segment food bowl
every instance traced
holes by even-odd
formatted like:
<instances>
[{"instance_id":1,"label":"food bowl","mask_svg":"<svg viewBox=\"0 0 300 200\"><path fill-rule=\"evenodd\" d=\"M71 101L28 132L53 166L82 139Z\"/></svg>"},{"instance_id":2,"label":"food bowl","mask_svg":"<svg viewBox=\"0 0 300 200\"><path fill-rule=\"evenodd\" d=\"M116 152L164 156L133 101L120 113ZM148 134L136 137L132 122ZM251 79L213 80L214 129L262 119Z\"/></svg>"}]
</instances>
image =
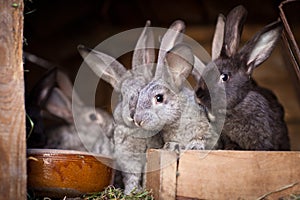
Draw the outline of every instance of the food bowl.
<instances>
[{"instance_id":1,"label":"food bowl","mask_svg":"<svg viewBox=\"0 0 300 200\"><path fill-rule=\"evenodd\" d=\"M110 157L98 154L91 154L87 152L74 151L70 150L40 149L27 149L27 158L28 190L33 191L36 196L59 198L68 197L77 197L84 194L102 191L102 190L113 182L114 170L114 160Z\"/></svg>"}]
</instances>

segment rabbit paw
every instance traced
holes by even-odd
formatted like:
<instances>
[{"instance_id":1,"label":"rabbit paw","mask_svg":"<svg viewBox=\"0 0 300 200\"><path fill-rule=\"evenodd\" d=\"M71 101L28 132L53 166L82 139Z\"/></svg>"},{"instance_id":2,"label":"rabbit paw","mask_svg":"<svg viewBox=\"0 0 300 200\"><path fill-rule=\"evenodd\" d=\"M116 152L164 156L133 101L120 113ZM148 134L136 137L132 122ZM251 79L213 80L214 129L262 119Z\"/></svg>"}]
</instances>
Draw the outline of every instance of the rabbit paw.
<instances>
[{"instance_id":1,"label":"rabbit paw","mask_svg":"<svg viewBox=\"0 0 300 200\"><path fill-rule=\"evenodd\" d=\"M181 151L185 149L186 148L182 145L176 142L167 142L163 145L165 146L162 148L167 150L177 152L175 153L180 154Z\"/></svg>"},{"instance_id":2,"label":"rabbit paw","mask_svg":"<svg viewBox=\"0 0 300 200\"><path fill-rule=\"evenodd\" d=\"M133 192L137 192L141 191L142 188L139 183L140 182L141 174L129 173L123 173L124 178L123 180L125 188L124 190L124 194L128 195Z\"/></svg>"},{"instance_id":3,"label":"rabbit paw","mask_svg":"<svg viewBox=\"0 0 300 200\"><path fill-rule=\"evenodd\" d=\"M205 150L205 141L203 140L193 140L187 144L186 147L187 150Z\"/></svg>"}]
</instances>

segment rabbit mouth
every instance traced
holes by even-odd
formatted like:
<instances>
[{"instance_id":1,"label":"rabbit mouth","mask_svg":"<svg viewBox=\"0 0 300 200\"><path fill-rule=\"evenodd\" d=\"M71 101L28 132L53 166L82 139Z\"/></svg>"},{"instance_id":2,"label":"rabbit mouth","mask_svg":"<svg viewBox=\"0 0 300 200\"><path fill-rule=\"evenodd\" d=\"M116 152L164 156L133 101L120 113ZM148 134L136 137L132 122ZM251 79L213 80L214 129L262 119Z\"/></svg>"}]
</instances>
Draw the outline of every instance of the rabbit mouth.
<instances>
[{"instance_id":1,"label":"rabbit mouth","mask_svg":"<svg viewBox=\"0 0 300 200\"><path fill-rule=\"evenodd\" d=\"M142 127L144 123L144 121L134 121L134 124L138 127Z\"/></svg>"},{"instance_id":2,"label":"rabbit mouth","mask_svg":"<svg viewBox=\"0 0 300 200\"><path fill-rule=\"evenodd\" d=\"M143 120L134 120L134 122L135 126L143 129L149 131L158 131L162 129L161 125L156 123L151 123L151 121L146 119L141 119Z\"/></svg>"}]
</instances>

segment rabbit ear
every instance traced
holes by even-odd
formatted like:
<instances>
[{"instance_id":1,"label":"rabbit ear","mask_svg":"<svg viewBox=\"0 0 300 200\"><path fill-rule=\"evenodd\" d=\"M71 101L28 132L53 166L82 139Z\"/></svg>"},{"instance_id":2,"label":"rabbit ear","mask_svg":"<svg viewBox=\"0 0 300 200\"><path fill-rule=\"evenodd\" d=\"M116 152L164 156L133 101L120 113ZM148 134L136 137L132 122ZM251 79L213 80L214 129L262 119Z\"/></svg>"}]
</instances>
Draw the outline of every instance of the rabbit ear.
<instances>
[{"instance_id":1,"label":"rabbit ear","mask_svg":"<svg viewBox=\"0 0 300 200\"><path fill-rule=\"evenodd\" d=\"M280 37L282 32L282 24L280 21L276 21L266 26L259 32L249 41L244 46L240 51L239 54L240 59L245 59L246 64L247 68L246 70L249 75L251 74L254 68L258 66L268 58L275 47L276 43Z\"/></svg>"},{"instance_id":2,"label":"rabbit ear","mask_svg":"<svg viewBox=\"0 0 300 200\"><path fill-rule=\"evenodd\" d=\"M221 52L221 56L230 57L236 53L238 49L243 26L247 16L247 11L244 7L240 5L231 10L227 17L225 24L224 40Z\"/></svg>"},{"instance_id":3,"label":"rabbit ear","mask_svg":"<svg viewBox=\"0 0 300 200\"><path fill-rule=\"evenodd\" d=\"M72 106L71 101L64 95L62 91L57 88L53 88L45 104L45 107L47 111L55 116L63 119L67 122L69 123L73 123Z\"/></svg>"},{"instance_id":4,"label":"rabbit ear","mask_svg":"<svg viewBox=\"0 0 300 200\"><path fill-rule=\"evenodd\" d=\"M171 78L172 76L172 81L178 89L182 86L184 82L191 72L193 68L194 61L194 57L191 48L183 44L178 44L170 51L166 54L166 61L169 71Z\"/></svg>"},{"instance_id":5,"label":"rabbit ear","mask_svg":"<svg viewBox=\"0 0 300 200\"><path fill-rule=\"evenodd\" d=\"M126 71L125 67L114 58L106 54L93 50L89 49L82 45L78 45L78 50L81 55L90 68L91 68L96 75L112 85L113 88L119 91L119 83L121 79L121 78Z\"/></svg>"},{"instance_id":6,"label":"rabbit ear","mask_svg":"<svg viewBox=\"0 0 300 200\"><path fill-rule=\"evenodd\" d=\"M206 66L205 63L204 63L196 56L194 56L194 66L192 72L192 74L197 83L200 81L201 75L201 74Z\"/></svg>"},{"instance_id":7,"label":"rabbit ear","mask_svg":"<svg viewBox=\"0 0 300 200\"><path fill-rule=\"evenodd\" d=\"M221 52L222 47L224 38L225 18L224 15L220 14L219 14L218 18L214 35L212 45L212 60L213 60L219 57Z\"/></svg>"},{"instance_id":8,"label":"rabbit ear","mask_svg":"<svg viewBox=\"0 0 300 200\"><path fill-rule=\"evenodd\" d=\"M133 56L132 65L132 69L136 69L138 67L142 65L153 63L155 62L155 55L154 42L154 38L152 30L149 26L150 26L151 22L149 20L147 21L142 33L139 38L134 51Z\"/></svg>"},{"instance_id":9,"label":"rabbit ear","mask_svg":"<svg viewBox=\"0 0 300 200\"><path fill-rule=\"evenodd\" d=\"M56 86L56 81L57 71L57 67L50 69L37 83L31 91L29 97L28 103L32 105L36 105L42 108L45 101L48 97L52 88Z\"/></svg>"},{"instance_id":10,"label":"rabbit ear","mask_svg":"<svg viewBox=\"0 0 300 200\"><path fill-rule=\"evenodd\" d=\"M157 67L156 71L155 76L160 76L161 72L162 73L164 66L165 57L167 52L171 50L174 46L180 42L182 42L183 37L182 32L184 32L185 28L185 25L183 21L179 20L176 20L178 21L173 22L167 31L164 35L162 39L160 47L158 56Z\"/></svg>"},{"instance_id":11,"label":"rabbit ear","mask_svg":"<svg viewBox=\"0 0 300 200\"><path fill-rule=\"evenodd\" d=\"M60 71L58 71L57 74L57 83L59 87L63 93L67 98L72 99L72 101L78 105L83 105L83 103L76 92L73 89L73 85L71 81L68 76L64 73Z\"/></svg>"}]
</instances>

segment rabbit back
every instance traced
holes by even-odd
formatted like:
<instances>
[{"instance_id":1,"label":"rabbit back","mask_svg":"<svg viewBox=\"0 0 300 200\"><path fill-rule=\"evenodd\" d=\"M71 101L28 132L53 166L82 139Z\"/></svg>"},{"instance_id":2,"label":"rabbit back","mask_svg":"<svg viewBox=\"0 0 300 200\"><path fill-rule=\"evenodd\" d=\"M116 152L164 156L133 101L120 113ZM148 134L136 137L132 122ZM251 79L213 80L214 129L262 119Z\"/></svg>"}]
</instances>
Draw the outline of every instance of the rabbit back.
<instances>
[{"instance_id":1,"label":"rabbit back","mask_svg":"<svg viewBox=\"0 0 300 200\"><path fill-rule=\"evenodd\" d=\"M228 111L224 126L222 133L226 135L230 140L238 144L241 149L256 150L289 150L289 142L286 125L283 119L283 108L277 101L275 96L265 89L261 88L257 88L258 91L250 91L246 97L232 110Z\"/></svg>"}]
</instances>

